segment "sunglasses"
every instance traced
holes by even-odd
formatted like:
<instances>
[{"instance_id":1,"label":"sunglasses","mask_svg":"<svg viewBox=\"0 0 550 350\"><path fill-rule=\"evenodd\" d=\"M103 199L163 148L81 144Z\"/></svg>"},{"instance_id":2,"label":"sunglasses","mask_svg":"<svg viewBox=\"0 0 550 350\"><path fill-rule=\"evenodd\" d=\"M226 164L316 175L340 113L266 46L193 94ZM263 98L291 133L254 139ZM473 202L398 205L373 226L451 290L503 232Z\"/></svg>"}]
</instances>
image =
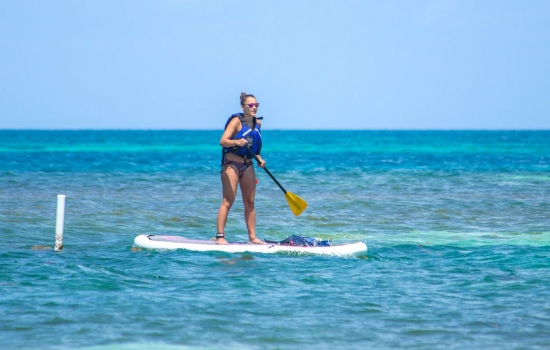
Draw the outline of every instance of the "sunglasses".
<instances>
[{"instance_id":1,"label":"sunglasses","mask_svg":"<svg viewBox=\"0 0 550 350\"><path fill-rule=\"evenodd\" d=\"M249 108L253 108L254 106L259 107L259 103L249 103L247 104L243 104L245 105L249 107Z\"/></svg>"}]
</instances>

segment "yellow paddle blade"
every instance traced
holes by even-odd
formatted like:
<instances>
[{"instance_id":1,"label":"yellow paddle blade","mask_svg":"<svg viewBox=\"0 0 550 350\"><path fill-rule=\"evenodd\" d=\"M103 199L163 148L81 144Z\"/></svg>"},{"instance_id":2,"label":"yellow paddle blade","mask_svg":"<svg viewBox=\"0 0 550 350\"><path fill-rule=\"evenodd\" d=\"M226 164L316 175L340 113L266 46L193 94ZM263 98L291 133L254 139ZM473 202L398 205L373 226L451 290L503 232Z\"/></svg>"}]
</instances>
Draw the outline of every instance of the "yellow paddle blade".
<instances>
[{"instance_id":1,"label":"yellow paddle blade","mask_svg":"<svg viewBox=\"0 0 550 350\"><path fill-rule=\"evenodd\" d=\"M308 204L303 199L296 195L292 193L287 191L285 194L285 197L289 205L291 210L294 214L295 216L299 216L307 207Z\"/></svg>"}]
</instances>

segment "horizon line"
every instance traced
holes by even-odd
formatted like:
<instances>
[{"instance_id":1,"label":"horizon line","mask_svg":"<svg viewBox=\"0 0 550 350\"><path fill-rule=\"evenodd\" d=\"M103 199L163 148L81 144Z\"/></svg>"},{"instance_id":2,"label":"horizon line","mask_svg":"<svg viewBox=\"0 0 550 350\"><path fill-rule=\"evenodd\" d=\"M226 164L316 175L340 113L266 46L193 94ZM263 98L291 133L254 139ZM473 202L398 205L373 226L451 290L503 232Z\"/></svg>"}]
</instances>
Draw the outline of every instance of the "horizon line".
<instances>
[{"instance_id":1,"label":"horizon line","mask_svg":"<svg viewBox=\"0 0 550 350\"><path fill-rule=\"evenodd\" d=\"M269 131L550 131L550 128L543 128L539 129L529 128L504 128L500 129L496 128L426 128L411 129L405 128L401 129L397 128L376 128L354 129L285 129L269 129ZM224 131L221 129L197 129L157 128L107 128L0 128L0 131Z\"/></svg>"}]
</instances>

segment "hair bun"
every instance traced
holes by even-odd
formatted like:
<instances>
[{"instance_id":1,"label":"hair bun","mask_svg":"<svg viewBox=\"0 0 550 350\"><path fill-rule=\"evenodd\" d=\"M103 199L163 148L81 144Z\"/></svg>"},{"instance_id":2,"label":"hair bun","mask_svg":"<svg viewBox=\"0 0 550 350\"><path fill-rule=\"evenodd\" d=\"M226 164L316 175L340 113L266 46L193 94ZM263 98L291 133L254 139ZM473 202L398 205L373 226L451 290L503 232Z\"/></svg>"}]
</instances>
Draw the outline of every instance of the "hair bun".
<instances>
[{"instance_id":1,"label":"hair bun","mask_svg":"<svg viewBox=\"0 0 550 350\"><path fill-rule=\"evenodd\" d=\"M241 105L244 105L244 103L246 100L246 99L250 97L251 98L255 98L255 96L251 94L247 94L244 92L242 92L240 96Z\"/></svg>"}]
</instances>

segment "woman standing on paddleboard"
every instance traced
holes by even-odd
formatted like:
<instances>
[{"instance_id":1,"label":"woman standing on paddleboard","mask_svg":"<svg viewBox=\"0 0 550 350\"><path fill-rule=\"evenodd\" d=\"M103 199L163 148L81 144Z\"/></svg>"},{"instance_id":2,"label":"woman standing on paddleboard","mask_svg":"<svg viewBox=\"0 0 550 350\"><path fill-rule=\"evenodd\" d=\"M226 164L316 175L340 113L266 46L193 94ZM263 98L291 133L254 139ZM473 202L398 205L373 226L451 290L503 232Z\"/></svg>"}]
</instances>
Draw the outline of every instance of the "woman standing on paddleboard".
<instances>
[{"instance_id":1,"label":"woman standing on paddleboard","mask_svg":"<svg viewBox=\"0 0 550 350\"><path fill-rule=\"evenodd\" d=\"M260 131L261 123L255 118L259 104L254 95L243 93L239 96L243 113L233 114L228 120L225 126L225 130L219 143L223 148L221 179L223 191L223 199L217 215L217 229L216 240L218 244L227 244L224 231L228 215L235 199L238 185L240 185L244 207L244 215L249 237L249 242L257 244L264 244L264 242L257 238L255 230L256 218L254 203L256 187L256 180L254 168L252 162L253 154L257 156L259 166L263 168L266 163L262 158L260 154L262 144Z\"/></svg>"}]
</instances>

